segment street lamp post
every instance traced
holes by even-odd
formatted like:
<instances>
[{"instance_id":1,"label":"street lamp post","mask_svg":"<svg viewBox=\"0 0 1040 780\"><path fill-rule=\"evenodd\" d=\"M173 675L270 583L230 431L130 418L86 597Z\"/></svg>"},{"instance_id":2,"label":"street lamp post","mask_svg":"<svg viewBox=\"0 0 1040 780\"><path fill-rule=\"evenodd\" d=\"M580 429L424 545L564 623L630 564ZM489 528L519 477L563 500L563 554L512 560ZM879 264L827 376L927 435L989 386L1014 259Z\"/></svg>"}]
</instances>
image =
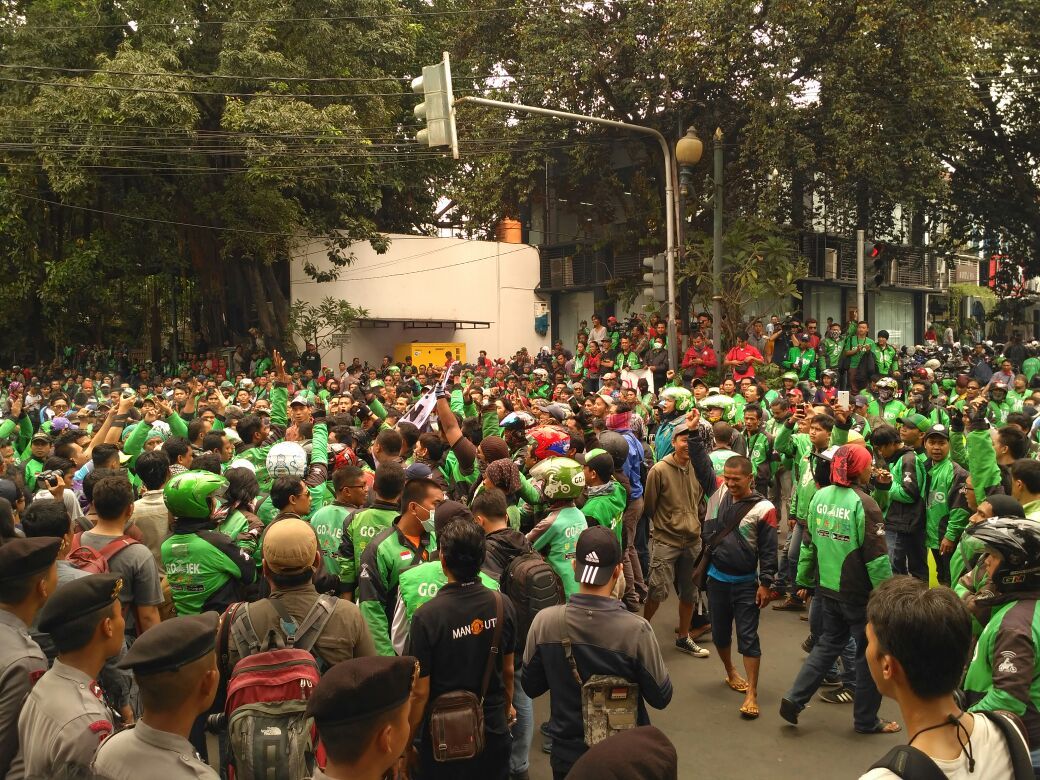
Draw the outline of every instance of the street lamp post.
<instances>
[{"instance_id":1,"label":"street lamp post","mask_svg":"<svg viewBox=\"0 0 1040 780\"><path fill-rule=\"evenodd\" d=\"M713 237L713 273L715 289L712 299L713 337L713 347L721 362L722 350L722 308L721 304L723 261L722 257L723 217L723 134L721 128L717 128L714 137L713 151L714 161L714 204Z\"/></svg>"},{"instance_id":2,"label":"street lamp post","mask_svg":"<svg viewBox=\"0 0 1040 780\"><path fill-rule=\"evenodd\" d=\"M677 261L685 259L685 237L686 203L693 186L693 169L700 161L703 151L703 144L697 135L695 127L691 126L687 130L685 135L676 144L675 157L679 167L679 199L677 241L678 245L677 254ZM678 297L682 304L679 308L678 319L682 319L688 315L688 303L685 295L680 293ZM679 366L671 366L678 373Z\"/></svg>"}]
</instances>

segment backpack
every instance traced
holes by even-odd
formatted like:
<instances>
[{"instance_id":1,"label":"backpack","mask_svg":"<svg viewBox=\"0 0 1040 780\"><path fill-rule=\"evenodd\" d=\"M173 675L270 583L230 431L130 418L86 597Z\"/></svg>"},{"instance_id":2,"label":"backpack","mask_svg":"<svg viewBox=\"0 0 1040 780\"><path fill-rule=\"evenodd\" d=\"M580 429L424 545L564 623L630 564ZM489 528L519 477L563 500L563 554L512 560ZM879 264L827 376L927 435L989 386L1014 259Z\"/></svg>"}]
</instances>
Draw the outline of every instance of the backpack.
<instances>
[{"instance_id":1,"label":"backpack","mask_svg":"<svg viewBox=\"0 0 1040 780\"><path fill-rule=\"evenodd\" d=\"M639 685L619 675L594 674L584 681L578 670L572 651L572 646L566 621L567 607L565 606L558 614L561 643L573 677L579 687L581 704L584 742L589 748L621 731L635 728L638 724L639 702Z\"/></svg>"},{"instance_id":2,"label":"backpack","mask_svg":"<svg viewBox=\"0 0 1040 780\"><path fill-rule=\"evenodd\" d=\"M319 680L323 663L311 651L335 610L337 598L323 593L298 625L279 600L271 600L286 635L284 640L274 630L262 640L257 636L249 617L249 604L233 604L225 614L218 640L223 668L226 672L228 641L234 641L242 656L228 676L224 721L227 733L227 777L231 780L296 780L309 775L322 763L314 721L304 715L308 700Z\"/></svg>"},{"instance_id":3,"label":"backpack","mask_svg":"<svg viewBox=\"0 0 1040 780\"><path fill-rule=\"evenodd\" d=\"M531 551L515 556L504 569L500 578L500 591L511 599L516 612L516 646L521 648L525 646L527 637L532 621L537 613L548 607L564 604L565 598L562 580L554 570L539 553Z\"/></svg>"},{"instance_id":4,"label":"backpack","mask_svg":"<svg viewBox=\"0 0 1040 780\"><path fill-rule=\"evenodd\" d=\"M892 749L870 768L883 768L906 780L946 780L947 776L925 752L908 745L901 745ZM1035 777L1029 749L1024 741L1017 716L1005 711L973 712L976 717L984 717L994 724L1004 737L1011 759L1014 780L1031 780Z\"/></svg>"},{"instance_id":5,"label":"backpack","mask_svg":"<svg viewBox=\"0 0 1040 780\"><path fill-rule=\"evenodd\" d=\"M141 543L125 534L121 537L107 544L98 551L81 543L81 533L76 533L71 542L71 550L67 558L69 564L89 574L109 573L110 569L110 561L119 553L130 546Z\"/></svg>"}]
</instances>

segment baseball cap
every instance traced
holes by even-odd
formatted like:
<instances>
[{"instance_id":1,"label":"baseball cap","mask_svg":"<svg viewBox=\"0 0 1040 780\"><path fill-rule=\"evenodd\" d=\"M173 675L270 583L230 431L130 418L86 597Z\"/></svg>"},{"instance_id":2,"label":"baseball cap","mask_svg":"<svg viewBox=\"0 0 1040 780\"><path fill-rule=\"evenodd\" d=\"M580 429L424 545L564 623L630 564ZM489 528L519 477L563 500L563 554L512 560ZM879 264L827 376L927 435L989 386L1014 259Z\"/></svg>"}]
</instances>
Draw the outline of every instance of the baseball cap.
<instances>
[{"instance_id":1,"label":"baseball cap","mask_svg":"<svg viewBox=\"0 0 1040 780\"><path fill-rule=\"evenodd\" d=\"M614 532L605 526L597 525L582 532L577 541L575 556L578 582L598 586L605 585L610 581L615 567L621 562L621 552L620 545Z\"/></svg>"},{"instance_id":2,"label":"baseball cap","mask_svg":"<svg viewBox=\"0 0 1040 780\"><path fill-rule=\"evenodd\" d=\"M910 427L914 427L923 433L928 432L932 424L930 419L918 413L911 413L897 418L897 422Z\"/></svg>"},{"instance_id":3,"label":"baseball cap","mask_svg":"<svg viewBox=\"0 0 1040 780\"><path fill-rule=\"evenodd\" d=\"M298 395L294 397L290 403L290 406L299 404L306 406L310 406L311 402L309 398L302 394L298 394Z\"/></svg>"},{"instance_id":4,"label":"baseball cap","mask_svg":"<svg viewBox=\"0 0 1040 780\"><path fill-rule=\"evenodd\" d=\"M948 440L950 439L950 432L946 425L939 424L935 424L928 429L925 435L925 439L934 436L938 436Z\"/></svg>"},{"instance_id":5,"label":"baseball cap","mask_svg":"<svg viewBox=\"0 0 1040 780\"><path fill-rule=\"evenodd\" d=\"M861 407L865 407L869 405L869 400L865 395L859 394L861 395L856 395L853 401L854 406Z\"/></svg>"},{"instance_id":6,"label":"baseball cap","mask_svg":"<svg viewBox=\"0 0 1040 780\"><path fill-rule=\"evenodd\" d=\"M39 442L41 443L52 444L52 438L48 434L41 431L33 435L31 440L33 444Z\"/></svg>"},{"instance_id":7,"label":"baseball cap","mask_svg":"<svg viewBox=\"0 0 1040 780\"><path fill-rule=\"evenodd\" d=\"M307 522L296 518L286 518L270 525L263 536L262 551L263 561L271 571L282 573L302 572L313 565L318 549L318 541L315 532Z\"/></svg>"}]
</instances>

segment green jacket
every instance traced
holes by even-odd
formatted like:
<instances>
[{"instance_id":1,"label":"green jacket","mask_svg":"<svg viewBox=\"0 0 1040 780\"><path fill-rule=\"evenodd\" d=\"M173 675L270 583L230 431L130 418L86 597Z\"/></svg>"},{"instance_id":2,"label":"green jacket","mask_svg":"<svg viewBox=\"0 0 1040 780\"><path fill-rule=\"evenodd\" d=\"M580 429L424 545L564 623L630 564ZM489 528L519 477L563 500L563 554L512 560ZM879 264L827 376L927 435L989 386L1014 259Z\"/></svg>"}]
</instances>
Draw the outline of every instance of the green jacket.
<instances>
[{"instance_id":1,"label":"green jacket","mask_svg":"<svg viewBox=\"0 0 1040 780\"><path fill-rule=\"evenodd\" d=\"M914 456L915 481L908 482L904 479L894 479L889 490L890 501L906 504L923 502L926 527L926 544L929 549L939 549L941 537L957 542L966 525L969 517L968 507L963 492L967 472L949 457L937 464L932 464L926 453L920 453Z\"/></svg>"},{"instance_id":2,"label":"green jacket","mask_svg":"<svg viewBox=\"0 0 1040 780\"><path fill-rule=\"evenodd\" d=\"M391 629L392 644L398 655L404 655L407 650L411 620L416 610L432 599L447 582L440 560L433 560L418 565L405 571L400 574L396 601ZM478 573L480 582L486 587L492 590L499 590L499 582L482 571Z\"/></svg>"},{"instance_id":3,"label":"green jacket","mask_svg":"<svg viewBox=\"0 0 1040 780\"><path fill-rule=\"evenodd\" d=\"M587 499L581 510L587 519L590 526L595 522L613 530L619 541L623 548L622 533L623 526L622 521L627 502L627 493L623 485L612 478L607 484L586 488Z\"/></svg>"},{"instance_id":4,"label":"green jacket","mask_svg":"<svg viewBox=\"0 0 1040 780\"><path fill-rule=\"evenodd\" d=\"M395 502L385 502L377 498L372 506L354 514L348 526L343 530L338 554L341 561L341 579L348 591L353 590L357 583L357 574L360 569L362 555L370 542L383 531L393 525L400 512L399 504Z\"/></svg>"},{"instance_id":5,"label":"green jacket","mask_svg":"<svg viewBox=\"0 0 1040 780\"><path fill-rule=\"evenodd\" d=\"M859 339L854 333L846 337L843 347L843 351L847 351L857 347L865 346L867 350L855 353L849 357L849 368L858 368L861 361L867 352L872 352L875 345L874 341L868 337Z\"/></svg>"},{"instance_id":6,"label":"green jacket","mask_svg":"<svg viewBox=\"0 0 1040 780\"><path fill-rule=\"evenodd\" d=\"M796 582L803 587L812 587L817 571L820 590L824 595L849 604L865 605L873 588L893 575L883 533L884 523L878 504L859 487L831 485L816 491L807 519L807 529L800 552Z\"/></svg>"},{"instance_id":7,"label":"green jacket","mask_svg":"<svg viewBox=\"0 0 1040 780\"><path fill-rule=\"evenodd\" d=\"M898 426L897 419L907 414L908 409L904 403L897 399L892 399L883 405L876 398L871 398L867 408L868 419L873 419L880 420L892 426Z\"/></svg>"},{"instance_id":8,"label":"green jacket","mask_svg":"<svg viewBox=\"0 0 1040 780\"><path fill-rule=\"evenodd\" d=\"M1031 745L1040 735L1040 623L1040 616L1035 599L1023 598L994 607L993 613L981 632L964 680L964 690L972 712L1006 710L1022 718Z\"/></svg>"},{"instance_id":9,"label":"green jacket","mask_svg":"<svg viewBox=\"0 0 1040 780\"><path fill-rule=\"evenodd\" d=\"M269 493L272 481L267 470L266 459L271 447L283 438L288 419L287 409L288 395L287 388L279 382L270 390L271 410L271 432L266 440L259 445L243 450L238 456L247 460L254 466L258 483L262 491Z\"/></svg>"},{"instance_id":10,"label":"green jacket","mask_svg":"<svg viewBox=\"0 0 1040 780\"><path fill-rule=\"evenodd\" d=\"M344 531L350 524L354 516L363 509L359 507L350 507L333 502L324 506L311 514L309 521L317 536L328 572L338 577L342 583L346 583L346 561L341 554Z\"/></svg>"},{"instance_id":11,"label":"green jacket","mask_svg":"<svg viewBox=\"0 0 1040 780\"><path fill-rule=\"evenodd\" d=\"M377 651L380 655L389 656L395 655L390 632L390 626L396 604L399 581L401 573L429 560L436 547L435 535L423 532L417 548L399 531L396 520L393 526L385 529L373 538L362 554L358 576L357 599L360 610L368 625Z\"/></svg>"},{"instance_id":12,"label":"green jacket","mask_svg":"<svg viewBox=\"0 0 1040 780\"><path fill-rule=\"evenodd\" d=\"M871 349L875 362L875 370L877 374L883 377L889 377L898 366L895 348L887 344L883 349L875 342Z\"/></svg>"},{"instance_id":13,"label":"green jacket","mask_svg":"<svg viewBox=\"0 0 1040 780\"><path fill-rule=\"evenodd\" d=\"M790 511L792 517L804 524L809 513L812 498L816 491L813 457L814 450L810 437L806 434L795 434L792 427L781 425L774 445L776 450L790 457L792 461L792 485Z\"/></svg>"},{"instance_id":14,"label":"green jacket","mask_svg":"<svg viewBox=\"0 0 1040 780\"><path fill-rule=\"evenodd\" d=\"M527 536L535 550L542 553L561 579L567 600L579 590L573 568L577 538L589 525L581 511L572 505L553 510L535 526Z\"/></svg>"},{"instance_id":15,"label":"green jacket","mask_svg":"<svg viewBox=\"0 0 1040 780\"><path fill-rule=\"evenodd\" d=\"M178 521L178 532L166 539L161 546L161 556L177 615L193 615L212 610L221 613L232 603L242 600L242 588L253 583L256 578L256 568L250 554L236 545L229 537L215 530L208 519L201 521Z\"/></svg>"},{"instance_id":16,"label":"green jacket","mask_svg":"<svg viewBox=\"0 0 1040 780\"><path fill-rule=\"evenodd\" d=\"M821 340L818 350L819 360L818 366L820 372L828 369L838 371L840 366L842 355L844 348L844 341L840 339L836 341L826 337Z\"/></svg>"},{"instance_id":17,"label":"green jacket","mask_svg":"<svg viewBox=\"0 0 1040 780\"><path fill-rule=\"evenodd\" d=\"M817 354L815 350L811 349L803 350L796 346L792 346L788 351L788 354L783 363L784 367L796 372L800 380L816 381L817 376Z\"/></svg>"},{"instance_id":18,"label":"green jacket","mask_svg":"<svg viewBox=\"0 0 1040 780\"><path fill-rule=\"evenodd\" d=\"M1022 372L1026 377L1027 383L1031 383L1032 379L1040 370L1040 358L1034 357L1028 357L1023 363L1022 368Z\"/></svg>"}]
</instances>

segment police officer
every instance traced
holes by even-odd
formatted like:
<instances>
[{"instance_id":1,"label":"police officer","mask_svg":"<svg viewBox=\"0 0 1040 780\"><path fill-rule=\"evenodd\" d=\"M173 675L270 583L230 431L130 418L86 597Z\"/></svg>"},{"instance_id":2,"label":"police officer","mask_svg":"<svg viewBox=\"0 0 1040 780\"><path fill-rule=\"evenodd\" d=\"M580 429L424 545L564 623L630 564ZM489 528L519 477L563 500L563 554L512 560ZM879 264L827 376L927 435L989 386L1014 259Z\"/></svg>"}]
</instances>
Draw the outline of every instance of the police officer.
<instances>
[{"instance_id":1,"label":"police officer","mask_svg":"<svg viewBox=\"0 0 1040 780\"><path fill-rule=\"evenodd\" d=\"M40 647L31 639L28 629L40 609L57 586L56 558L62 540L52 537L15 538L0 545L0 776L20 780L24 777L24 765L18 749L17 720L23 704L33 685L47 670L47 659Z\"/></svg>"},{"instance_id":2,"label":"police officer","mask_svg":"<svg viewBox=\"0 0 1040 780\"><path fill-rule=\"evenodd\" d=\"M91 574L68 583L51 597L40 612L39 628L51 637L58 651L57 660L30 693L18 721L19 740L26 773L30 777L47 777L69 768L84 770L89 767L99 743L113 732L113 715L103 701L95 679L107 660L122 650L125 624L118 596L124 582L117 574Z\"/></svg>"},{"instance_id":3,"label":"police officer","mask_svg":"<svg viewBox=\"0 0 1040 780\"><path fill-rule=\"evenodd\" d=\"M143 713L135 726L111 737L97 751L92 771L105 780L139 780L144 772L164 780L217 780L220 776L198 757L188 739L193 725L199 715L208 711L213 703L220 683L215 648L218 617L214 611L199 615L183 616L168 620L142 634L119 665L132 670L140 690Z\"/></svg>"},{"instance_id":4,"label":"police officer","mask_svg":"<svg viewBox=\"0 0 1040 780\"><path fill-rule=\"evenodd\" d=\"M418 670L416 658L373 656L341 662L332 667L322 678L308 702L307 715L313 717L327 754L327 765L324 771L316 770L311 780L379 780L397 763L408 745L410 703L409 698Z\"/></svg>"}]
</instances>

